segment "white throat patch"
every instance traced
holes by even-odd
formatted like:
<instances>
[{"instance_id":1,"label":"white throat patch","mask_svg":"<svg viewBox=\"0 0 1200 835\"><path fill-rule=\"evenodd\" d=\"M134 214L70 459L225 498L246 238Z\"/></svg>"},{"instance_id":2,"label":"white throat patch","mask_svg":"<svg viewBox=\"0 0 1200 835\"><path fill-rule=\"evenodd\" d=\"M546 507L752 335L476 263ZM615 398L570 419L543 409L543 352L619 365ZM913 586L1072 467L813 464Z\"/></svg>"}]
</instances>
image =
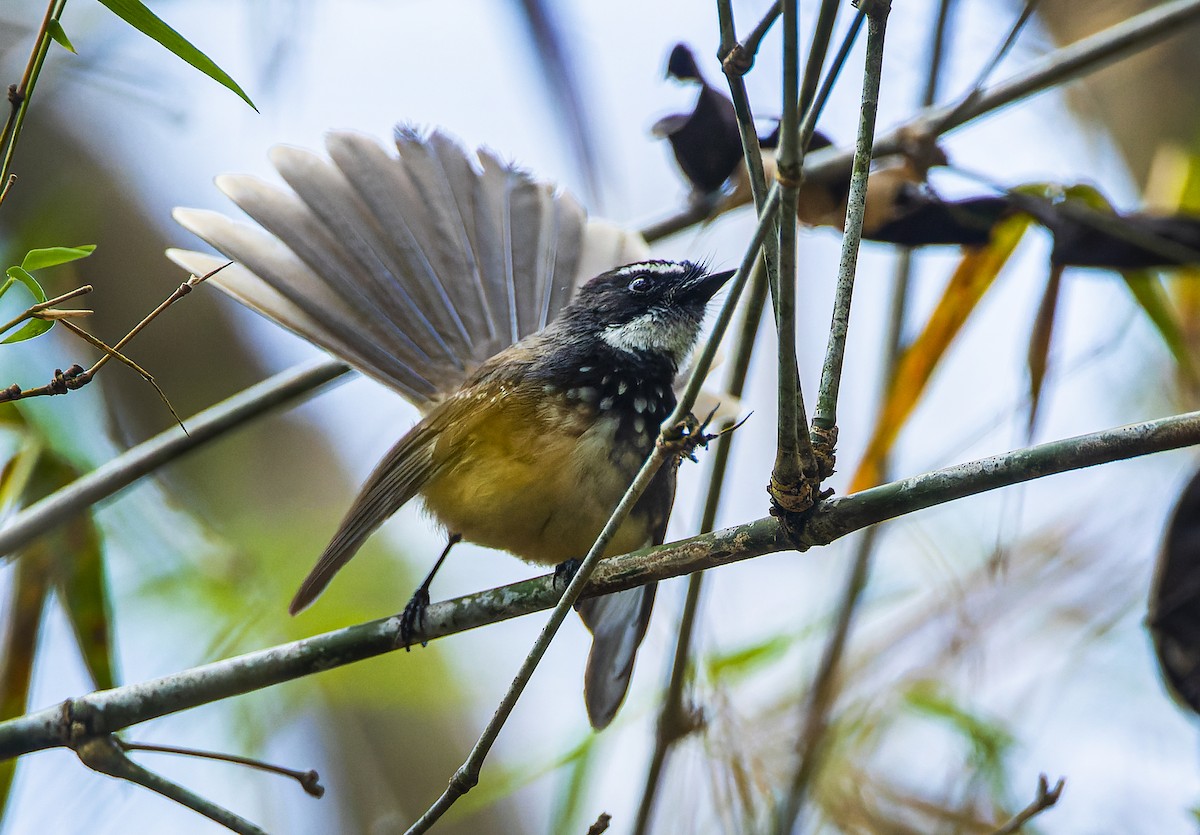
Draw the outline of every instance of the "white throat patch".
<instances>
[{"instance_id":1,"label":"white throat patch","mask_svg":"<svg viewBox=\"0 0 1200 835\"><path fill-rule=\"evenodd\" d=\"M631 353L638 351L665 354L672 358L677 366L682 364L694 344L697 330L696 326L672 317L666 321L661 321L652 310L622 325L612 325L601 331L601 337L608 345L619 350Z\"/></svg>"}]
</instances>

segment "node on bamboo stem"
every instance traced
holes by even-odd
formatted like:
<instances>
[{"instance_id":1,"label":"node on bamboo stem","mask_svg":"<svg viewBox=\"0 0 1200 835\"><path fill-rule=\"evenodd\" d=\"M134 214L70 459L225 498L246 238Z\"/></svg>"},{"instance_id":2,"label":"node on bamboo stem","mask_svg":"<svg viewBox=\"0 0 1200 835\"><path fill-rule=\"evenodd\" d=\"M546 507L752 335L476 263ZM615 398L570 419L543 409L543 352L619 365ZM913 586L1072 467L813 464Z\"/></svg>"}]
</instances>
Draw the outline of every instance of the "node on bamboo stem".
<instances>
[{"instance_id":1,"label":"node on bamboo stem","mask_svg":"<svg viewBox=\"0 0 1200 835\"><path fill-rule=\"evenodd\" d=\"M835 472L836 456L836 444L838 437L838 427L823 428L814 424L810 429L814 455L818 470L818 478L821 483L830 477Z\"/></svg>"}]
</instances>

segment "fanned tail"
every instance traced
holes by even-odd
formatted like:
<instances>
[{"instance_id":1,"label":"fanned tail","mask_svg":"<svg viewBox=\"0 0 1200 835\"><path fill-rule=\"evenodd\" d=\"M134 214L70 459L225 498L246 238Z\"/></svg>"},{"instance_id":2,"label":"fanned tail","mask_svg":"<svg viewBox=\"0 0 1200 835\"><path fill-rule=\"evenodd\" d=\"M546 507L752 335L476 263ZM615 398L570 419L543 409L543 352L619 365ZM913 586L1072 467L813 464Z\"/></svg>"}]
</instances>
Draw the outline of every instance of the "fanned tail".
<instances>
[{"instance_id":1,"label":"fanned tail","mask_svg":"<svg viewBox=\"0 0 1200 835\"><path fill-rule=\"evenodd\" d=\"M582 282L596 274L646 256L645 242L635 233L587 218L584 209L571 197L483 149L472 154L442 131L422 132L404 126L396 131L397 157L366 136L336 131L327 137L328 158L285 145L274 148L270 157L289 188L282 188L242 174L221 176L216 184L262 228L232 221L211 211L176 209L175 219L243 268L220 272L211 281L243 303L336 354L369 375L394 388L424 410L454 390L487 358L551 321ZM193 272L214 261L194 253L172 249L170 257Z\"/></svg>"}]
</instances>

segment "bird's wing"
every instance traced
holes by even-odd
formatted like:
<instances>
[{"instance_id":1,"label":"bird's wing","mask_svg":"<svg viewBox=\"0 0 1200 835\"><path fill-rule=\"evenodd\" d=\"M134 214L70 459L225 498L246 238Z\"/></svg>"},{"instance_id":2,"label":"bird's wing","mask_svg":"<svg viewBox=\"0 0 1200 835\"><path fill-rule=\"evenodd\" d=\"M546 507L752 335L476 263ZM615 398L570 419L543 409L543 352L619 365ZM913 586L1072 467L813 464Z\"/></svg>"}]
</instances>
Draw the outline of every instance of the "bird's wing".
<instances>
[{"instance_id":1,"label":"bird's wing","mask_svg":"<svg viewBox=\"0 0 1200 835\"><path fill-rule=\"evenodd\" d=\"M289 607L290 613L294 615L310 605L329 583L332 578L353 556L372 533L397 510L416 495L434 474L435 466L433 453L438 434L434 427L442 424L434 413L420 422L394 445L367 479L335 534L298 590Z\"/></svg>"},{"instance_id":2,"label":"bird's wing","mask_svg":"<svg viewBox=\"0 0 1200 835\"><path fill-rule=\"evenodd\" d=\"M278 146L270 154L288 189L243 175L222 175L216 184L258 224L238 223L210 210L176 209L176 219L242 268L225 270L210 279L233 297L336 354L369 375L398 390L425 411L453 390L485 359L551 321L583 281L614 266L644 258L648 249L639 234L591 220L575 199L484 150L471 153L444 133L400 128L396 134L397 156L370 139L354 133L332 132L327 139L328 159L297 148ZM215 262L173 249L168 255L193 272Z\"/></svg>"}]
</instances>

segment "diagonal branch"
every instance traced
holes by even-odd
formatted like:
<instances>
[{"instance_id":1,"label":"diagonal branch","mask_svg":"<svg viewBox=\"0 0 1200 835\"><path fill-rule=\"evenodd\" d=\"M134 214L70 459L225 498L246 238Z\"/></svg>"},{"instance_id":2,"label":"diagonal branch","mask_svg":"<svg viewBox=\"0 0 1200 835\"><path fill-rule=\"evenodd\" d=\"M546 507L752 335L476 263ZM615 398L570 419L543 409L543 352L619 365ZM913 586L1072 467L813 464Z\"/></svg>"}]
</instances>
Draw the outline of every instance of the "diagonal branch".
<instances>
[{"instance_id":1,"label":"diagonal branch","mask_svg":"<svg viewBox=\"0 0 1200 835\"><path fill-rule=\"evenodd\" d=\"M348 374L350 369L342 362L326 358L289 369L255 385L189 418L190 434L175 427L165 431L91 471L64 488L29 506L12 517L0 531L0 557L12 554L49 529L131 485L143 476L269 411L294 400Z\"/></svg>"},{"instance_id":2,"label":"diagonal branch","mask_svg":"<svg viewBox=\"0 0 1200 835\"><path fill-rule=\"evenodd\" d=\"M587 597L606 594L779 551L823 546L845 535L877 523L965 497L1059 473L1200 443L1200 412L1192 412L1047 443L894 481L853 495L828 499L815 506L803 530L791 536L774 516L601 562L586 590ZM0 760L50 748L76 745L83 736L105 736L135 724L403 648L399 614L135 684L90 694L0 724ZM562 595L552 574L430 605L422 630L411 636L416 644L552 607Z\"/></svg>"}]
</instances>

